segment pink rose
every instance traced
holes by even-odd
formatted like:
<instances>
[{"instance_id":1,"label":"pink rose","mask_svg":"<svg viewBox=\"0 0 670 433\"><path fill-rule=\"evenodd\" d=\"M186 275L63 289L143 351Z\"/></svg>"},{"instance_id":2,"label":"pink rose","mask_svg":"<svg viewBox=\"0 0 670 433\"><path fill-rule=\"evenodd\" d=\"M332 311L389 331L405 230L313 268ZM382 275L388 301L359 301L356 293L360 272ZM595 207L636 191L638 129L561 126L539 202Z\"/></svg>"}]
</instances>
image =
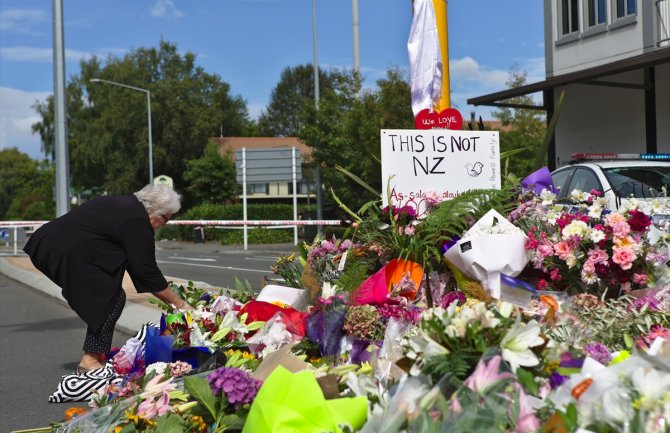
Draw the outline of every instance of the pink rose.
<instances>
[{"instance_id":1,"label":"pink rose","mask_svg":"<svg viewBox=\"0 0 670 433\"><path fill-rule=\"evenodd\" d=\"M620 213L616 212L611 212L613 213L610 213L605 216L605 220L607 225L612 226L618 222L626 221L625 217Z\"/></svg>"},{"instance_id":2,"label":"pink rose","mask_svg":"<svg viewBox=\"0 0 670 433\"><path fill-rule=\"evenodd\" d=\"M586 272L593 274L596 270L594 261L590 258L585 261L585 262L582 269Z\"/></svg>"},{"instance_id":3,"label":"pink rose","mask_svg":"<svg viewBox=\"0 0 670 433\"><path fill-rule=\"evenodd\" d=\"M612 261L620 266L624 270L628 270L632 267L632 263L636 258L634 253L632 249L628 247L622 248L615 248L614 253L612 257Z\"/></svg>"},{"instance_id":4,"label":"pink rose","mask_svg":"<svg viewBox=\"0 0 670 433\"><path fill-rule=\"evenodd\" d=\"M621 221L620 222L616 222L612 227L612 231L613 235L614 236L618 238L625 238L629 233L631 228L627 222Z\"/></svg>"},{"instance_id":5,"label":"pink rose","mask_svg":"<svg viewBox=\"0 0 670 433\"><path fill-rule=\"evenodd\" d=\"M552 246L547 244L543 244L538 247L538 253L543 257L553 256L554 251Z\"/></svg>"},{"instance_id":6,"label":"pink rose","mask_svg":"<svg viewBox=\"0 0 670 433\"><path fill-rule=\"evenodd\" d=\"M571 248L569 243L564 241L561 241L554 245L554 250L557 256L562 260L566 260L572 253L572 248Z\"/></svg>"},{"instance_id":7,"label":"pink rose","mask_svg":"<svg viewBox=\"0 0 670 433\"><path fill-rule=\"evenodd\" d=\"M603 250L599 248L595 248L591 250L588 253L589 258L595 263L602 263L607 261L609 257L607 253Z\"/></svg>"},{"instance_id":8,"label":"pink rose","mask_svg":"<svg viewBox=\"0 0 670 433\"><path fill-rule=\"evenodd\" d=\"M640 285L646 285L646 284L648 280L648 276L645 274L641 274L637 273L633 275L633 283Z\"/></svg>"}]
</instances>

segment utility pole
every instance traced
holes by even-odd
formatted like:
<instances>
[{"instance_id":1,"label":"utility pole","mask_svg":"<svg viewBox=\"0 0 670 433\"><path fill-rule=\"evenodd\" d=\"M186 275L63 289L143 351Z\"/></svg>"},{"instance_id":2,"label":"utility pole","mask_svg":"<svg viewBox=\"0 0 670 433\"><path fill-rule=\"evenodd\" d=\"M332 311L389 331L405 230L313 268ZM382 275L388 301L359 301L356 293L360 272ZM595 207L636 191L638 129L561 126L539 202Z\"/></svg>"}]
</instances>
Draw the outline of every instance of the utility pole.
<instances>
[{"instance_id":1,"label":"utility pole","mask_svg":"<svg viewBox=\"0 0 670 433\"><path fill-rule=\"evenodd\" d=\"M69 211L69 168L67 135L67 115L65 81L64 41L63 24L63 11L62 0L53 0L53 56L54 78L54 105L55 117L54 122L55 134L55 183L56 217L62 216Z\"/></svg>"},{"instance_id":2,"label":"utility pole","mask_svg":"<svg viewBox=\"0 0 670 433\"><path fill-rule=\"evenodd\" d=\"M313 30L313 36L314 88L315 107L318 112L319 104L319 72L318 59L317 36L316 4L316 0L312 0ZM319 161L316 161L316 189L317 211L317 220L323 220L323 210L322 177L321 166ZM323 229L321 225L317 225L317 231L320 236L323 233Z\"/></svg>"},{"instance_id":3,"label":"utility pole","mask_svg":"<svg viewBox=\"0 0 670 433\"><path fill-rule=\"evenodd\" d=\"M360 64L359 41L359 21L358 0L352 0L352 14L353 36L353 48L354 68L354 72L358 75L360 75Z\"/></svg>"}]
</instances>

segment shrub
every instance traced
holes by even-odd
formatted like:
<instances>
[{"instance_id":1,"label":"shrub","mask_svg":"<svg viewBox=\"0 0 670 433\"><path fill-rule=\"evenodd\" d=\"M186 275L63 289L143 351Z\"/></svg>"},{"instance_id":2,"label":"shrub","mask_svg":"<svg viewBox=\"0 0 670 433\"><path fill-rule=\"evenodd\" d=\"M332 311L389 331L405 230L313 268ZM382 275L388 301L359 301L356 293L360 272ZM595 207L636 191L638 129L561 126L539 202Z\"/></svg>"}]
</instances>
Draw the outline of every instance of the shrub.
<instances>
[{"instance_id":1,"label":"shrub","mask_svg":"<svg viewBox=\"0 0 670 433\"><path fill-rule=\"evenodd\" d=\"M253 244L290 243L288 242L293 242L293 229L271 229L254 227L248 229L248 243ZM243 230L221 230L222 232L219 237L220 242L225 245L237 244L241 244L244 242L243 237Z\"/></svg>"}]
</instances>

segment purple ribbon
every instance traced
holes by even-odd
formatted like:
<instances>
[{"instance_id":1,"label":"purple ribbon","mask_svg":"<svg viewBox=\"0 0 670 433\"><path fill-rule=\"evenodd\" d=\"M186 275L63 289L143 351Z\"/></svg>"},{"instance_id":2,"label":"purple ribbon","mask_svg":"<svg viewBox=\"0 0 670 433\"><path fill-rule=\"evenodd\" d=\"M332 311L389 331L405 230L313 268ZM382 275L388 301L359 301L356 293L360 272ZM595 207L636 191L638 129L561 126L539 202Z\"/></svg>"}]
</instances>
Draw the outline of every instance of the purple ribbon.
<instances>
[{"instance_id":1,"label":"purple ribbon","mask_svg":"<svg viewBox=\"0 0 670 433\"><path fill-rule=\"evenodd\" d=\"M521 182L521 186L526 190L532 190L535 194L539 195L544 189L554 192L554 187L550 172L547 167L543 167L538 170L532 173L525 178Z\"/></svg>"},{"instance_id":2,"label":"purple ribbon","mask_svg":"<svg viewBox=\"0 0 670 433\"><path fill-rule=\"evenodd\" d=\"M513 287L526 290L532 293L536 293L536 288L532 285L526 282L519 279L514 278L505 274L500 274L501 283L511 287Z\"/></svg>"},{"instance_id":3,"label":"purple ribbon","mask_svg":"<svg viewBox=\"0 0 670 433\"><path fill-rule=\"evenodd\" d=\"M457 235L456 235L451 238L451 239L447 241L443 241L441 248L442 255L443 255L453 246L461 239L461 237Z\"/></svg>"}]
</instances>

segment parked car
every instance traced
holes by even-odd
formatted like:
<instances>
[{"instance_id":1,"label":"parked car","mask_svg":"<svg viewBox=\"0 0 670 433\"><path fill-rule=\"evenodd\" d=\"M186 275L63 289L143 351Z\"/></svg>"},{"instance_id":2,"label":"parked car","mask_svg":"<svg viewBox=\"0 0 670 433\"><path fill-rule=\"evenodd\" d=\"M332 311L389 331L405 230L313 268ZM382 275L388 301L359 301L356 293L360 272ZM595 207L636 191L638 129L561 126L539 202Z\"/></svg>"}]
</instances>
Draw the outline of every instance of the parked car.
<instances>
[{"instance_id":1,"label":"parked car","mask_svg":"<svg viewBox=\"0 0 670 433\"><path fill-rule=\"evenodd\" d=\"M598 191L608 200L608 208L613 210L618 209L623 199L632 197L644 201L656 199L660 199L668 202L666 206L670 207L670 158L670 154L574 154L572 163L556 170L551 174L558 200L565 199L575 189L585 192Z\"/></svg>"}]
</instances>

